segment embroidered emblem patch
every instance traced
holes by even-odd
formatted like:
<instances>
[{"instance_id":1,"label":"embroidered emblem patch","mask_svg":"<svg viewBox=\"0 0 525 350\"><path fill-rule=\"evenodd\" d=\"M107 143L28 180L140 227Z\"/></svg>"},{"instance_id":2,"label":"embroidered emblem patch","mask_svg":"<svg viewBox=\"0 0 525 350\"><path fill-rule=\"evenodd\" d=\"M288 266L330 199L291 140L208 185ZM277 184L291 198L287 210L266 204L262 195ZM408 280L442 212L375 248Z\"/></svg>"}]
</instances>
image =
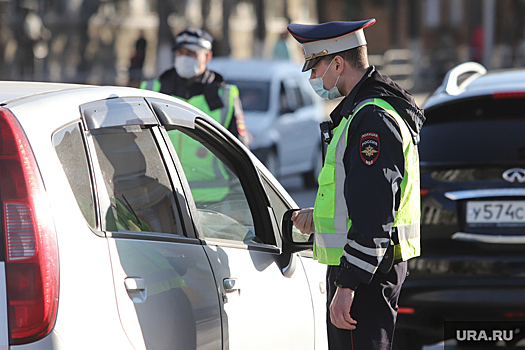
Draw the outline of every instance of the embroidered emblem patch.
<instances>
[{"instance_id":1,"label":"embroidered emblem patch","mask_svg":"<svg viewBox=\"0 0 525 350\"><path fill-rule=\"evenodd\" d=\"M380 150L380 146L379 135L373 132L368 132L360 135L360 154L361 158L365 164L370 166L374 164L378 158Z\"/></svg>"}]
</instances>

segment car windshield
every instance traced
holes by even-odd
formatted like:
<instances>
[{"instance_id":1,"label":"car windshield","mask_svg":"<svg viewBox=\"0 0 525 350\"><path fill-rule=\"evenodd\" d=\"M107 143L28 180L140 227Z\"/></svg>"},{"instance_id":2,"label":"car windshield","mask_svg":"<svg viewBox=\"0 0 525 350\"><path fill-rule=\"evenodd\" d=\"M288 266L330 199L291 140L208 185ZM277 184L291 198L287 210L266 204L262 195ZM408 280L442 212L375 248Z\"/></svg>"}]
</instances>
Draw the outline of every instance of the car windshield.
<instances>
[{"instance_id":1,"label":"car windshield","mask_svg":"<svg viewBox=\"0 0 525 350\"><path fill-rule=\"evenodd\" d=\"M525 127L525 99L513 98L498 98L489 95L470 99L461 100L430 108L424 112L427 118L421 132L421 143L419 149L422 164L473 163L477 164L522 162L525 158L525 141L523 137L523 131Z\"/></svg>"},{"instance_id":2,"label":"car windshield","mask_svg":"<svg viewBox=\"0 0 525 350\"><path fill-rule=\"evenodd\" d=\"M236 80L228 80L228 83L235 85L239 88L239 92L242 105L244 111L260 111L264 112L268 110L269 106L270 82L258 81Z\"/></svg>"}]
</instances>

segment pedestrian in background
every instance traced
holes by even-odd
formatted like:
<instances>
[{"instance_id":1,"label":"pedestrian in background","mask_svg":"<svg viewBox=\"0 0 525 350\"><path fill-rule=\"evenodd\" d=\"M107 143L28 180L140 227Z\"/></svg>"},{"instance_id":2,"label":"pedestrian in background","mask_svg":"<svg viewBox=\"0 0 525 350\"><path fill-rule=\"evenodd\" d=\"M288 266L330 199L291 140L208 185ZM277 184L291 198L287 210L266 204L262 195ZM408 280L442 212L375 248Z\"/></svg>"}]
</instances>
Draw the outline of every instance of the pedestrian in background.
<instances>
[{"instance_id":1,"label":"pedestrian in background","mask_svg":"<svg viewBox=\"0 0 525 350\"><path fill-rule=\"evenodd\" d=\"M210 116L222 125L238 138L248 148L250 141L250 136L246 128L243 112L238 89L235 85L226 84L222 76L206 68L212 57L212 45L213 37L202 29L194 29L188 28L177 35L173 49L175 53L174 67L166 71L157 79L142 82L140 88L164 93L184 100Z\"/></svg>"},{"instance_id":2,"label":"pedestrian in background","mask_svg":"<svg viewBox=\"0 0 525 350\"><path fill-rule=\"evenodd\" d=\"M293 218L296 227L304 233L314 233L314 258L327 266L327 328L329 349L391 350L400 290L407 274L407 260L420 254L419 237L420 211L419 164L418 150L419 132L425 118L410 94L368 64L366 42L363 29L375 23L375 19L356 22L332 22L316 25L289 24L288 30L302 46L305 57L304 71L312 70L310 82L317 95L327 99L344 98L330 115L329 134L324 136L329 142L323 167L319 177L319 187L314 208L302 209L294 213Z\"/></svg>"}]
</instances>

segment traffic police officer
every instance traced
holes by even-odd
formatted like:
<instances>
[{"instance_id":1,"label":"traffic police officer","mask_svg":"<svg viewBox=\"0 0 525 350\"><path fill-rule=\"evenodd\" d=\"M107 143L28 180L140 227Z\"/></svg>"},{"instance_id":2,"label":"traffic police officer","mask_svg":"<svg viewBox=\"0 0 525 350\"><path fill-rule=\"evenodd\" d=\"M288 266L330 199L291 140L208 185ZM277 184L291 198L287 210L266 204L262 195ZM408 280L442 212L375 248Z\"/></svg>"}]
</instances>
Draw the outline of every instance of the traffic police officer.
<instances>
[{"instance_id":1,"label":"traffic police officer","mask_svg":"<svg viewBox=\"0 0 525 350\"><path fill-rule=\"evenodd\" d=\"M314 258L327 265L328 306L327 319L329 349L391 349L400 289L407 273L407 260L420 254L419 237L420 203L418 143L420 130L425 118L410 94L368 64L365 38L363 29L375 23L375 19L356 22L332 22L316 25L289 24L288 31L302 46L305 57L304 71L311 70L310 84L321 97L329 99L346 96L330 115L332 134L319 180L319 187L314 208L304 209L295 212L293 218L296 227L304 233L315 232Z\"/></svg>"},{"instance_id":2,"label":"traffic police officer","mask_svg":"<svg viewBox=\"0 0 525 350\"><path fill-rule=\"evenodd\" d=\"M250 136L247 131L238 89L235 85L225 84L223 77L217 73L207 69L207 65L212 57L212 36L203 30L187 28L178 34L175 39L176 43L173 48L175 55L174 67L166 71L157 79L142 82L140 88L165 93L179 98L189 103L212 117L236 136L248 147L250 140Z\"/></svg>"},{"instance_id":3,"label":"traffic police officer","mask_svg":"<svg viewBox=\"0 0 525 350\"><path fill-rule=\"evenodd\" d=\"M221 124L240 140L245 146L249 148L250 136L246 127L238 89L235 85L226 84L222 76L206 68L212 57L212 36L203 30L187 28L176 36L174 48L175 54L174 67L164 72L159 78L142 82L141 88L168 94L187 102L205 113ZM196 141L178 131L174 130L168 132L181 161L192 190L193 196L198 205L204 203L221 201L229 192L228 183L229 177L227 171L221 164L217 164L217 159L212 155Z\"/></svg>"}]
</instances>

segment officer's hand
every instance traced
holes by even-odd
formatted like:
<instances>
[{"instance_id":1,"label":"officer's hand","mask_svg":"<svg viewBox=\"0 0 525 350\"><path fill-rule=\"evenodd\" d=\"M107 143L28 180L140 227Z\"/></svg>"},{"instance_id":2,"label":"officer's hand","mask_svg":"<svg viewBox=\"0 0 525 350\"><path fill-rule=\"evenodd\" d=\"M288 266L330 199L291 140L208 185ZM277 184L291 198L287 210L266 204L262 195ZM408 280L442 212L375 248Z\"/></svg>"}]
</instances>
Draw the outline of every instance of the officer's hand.
<instances>
[{"instance_id":1,"label":"officer's hand","mask_svg":"<svg viewBox=\"0 0 525 350\"><path fill-rule=\"evenodd\" d=\"M293 213L291 218L294 223L295 227L300 230L304 234L310 234L314 232L313 209L314 208L304 208L306 209L301 209Z\"/></svg>"},{"instance_id":2,"label":"officer's hand","mask_svg":"<svg viewBox=\"0 0 525 350\"><path fill-rule=\"evenodd\" d=\"M338 328L342 329L355 330L357 321L350 316L351 306L353 302L354 296L355 291L347 288L340 288L338 287L335 294L330 306L330 316L332 324Z\"/></svg>"}]
</instances>

